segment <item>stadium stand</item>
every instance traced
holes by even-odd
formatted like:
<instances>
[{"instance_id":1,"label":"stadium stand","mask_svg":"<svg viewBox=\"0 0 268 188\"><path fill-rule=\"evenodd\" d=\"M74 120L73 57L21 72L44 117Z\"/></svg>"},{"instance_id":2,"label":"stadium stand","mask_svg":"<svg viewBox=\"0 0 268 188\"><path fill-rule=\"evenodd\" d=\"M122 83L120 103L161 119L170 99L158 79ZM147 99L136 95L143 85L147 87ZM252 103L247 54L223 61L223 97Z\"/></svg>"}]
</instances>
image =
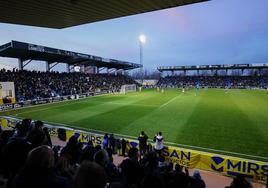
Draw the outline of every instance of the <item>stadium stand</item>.
<instances>
[{"instance_id":1,"label":"stadium stand","mask_svg":"<svg viewBox=\"0 0 268 188\"><path fill-rule=\"evenodd\" d=\"M211 88L237 88L241 89L260 88L266 89L267 87L268 81L268 77L266 76L168 76L163 78L162 78L158 81L157 85L160 87L198 87L202 88L206 87Z\"/></svg>"},{"instance_id":2,"label":"stadium stand","mask_svg":"<svg viewBox=\"0 0 268 188\"><path fill-rule=\"evenodd\" d=\"M23 98L26 100L32 100L38 98L47 98L59 96L63 96L79 94L86 94L99 91L100 92L119 92L122 85L131 84L135 84L136 82L128 76L121 75L103 74L88 74L76 72L68 73L50 72L28 71L24 70L20 71L13 69L13 71L8 71L3 68L0 72L0 80L4 82L9 81L14 82L15 86L16 95L16 99Z\"/></svg>"}]
</instances>

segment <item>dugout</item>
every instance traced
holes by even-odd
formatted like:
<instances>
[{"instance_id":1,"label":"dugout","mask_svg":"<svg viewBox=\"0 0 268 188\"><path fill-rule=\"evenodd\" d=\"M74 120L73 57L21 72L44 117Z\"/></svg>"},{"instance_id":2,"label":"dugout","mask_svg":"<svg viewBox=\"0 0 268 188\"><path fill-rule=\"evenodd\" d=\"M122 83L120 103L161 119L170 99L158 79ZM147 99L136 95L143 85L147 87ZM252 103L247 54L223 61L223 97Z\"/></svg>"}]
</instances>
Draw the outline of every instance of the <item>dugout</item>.
<instances>
[{"instance_id":1,"label":"dugout","mask_svg":"<svg viewBox=\"0 0 268 188\"><path fill-rule=\"evenodd\" d=\"M0 82L0 105L3 104L15 103L15 91L14 82Z\"/></svg>"}]
</instances>

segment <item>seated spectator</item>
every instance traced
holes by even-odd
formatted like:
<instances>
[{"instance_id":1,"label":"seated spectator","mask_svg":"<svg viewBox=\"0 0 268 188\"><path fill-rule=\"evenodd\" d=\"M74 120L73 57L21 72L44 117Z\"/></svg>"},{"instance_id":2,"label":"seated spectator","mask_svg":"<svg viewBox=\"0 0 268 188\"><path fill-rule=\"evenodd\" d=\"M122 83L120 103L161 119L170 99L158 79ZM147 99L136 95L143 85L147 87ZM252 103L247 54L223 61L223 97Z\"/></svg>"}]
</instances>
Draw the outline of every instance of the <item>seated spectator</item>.
<instances>
[{"instance_id":1,"label":"seated spectator","mask_svg":"<svg viewBox=\"0 0 268 188\"><path fill-rule=\"evenodd\" d=\"M27 159L25 169L16 176L13 182L11 187L14 188L49 188L47 187L54 188L68 188L70 184L65 178L56 175L53 169L54 165L54 153L52 149L50 147L46 146L40 146L30 151L30 152L27 157Z\"/></svg>"},{"instance_id":2,"label":"seated spectator","mask_svg":"<svg viewBox=\"0 0 268 188\"><path fill-rule=\"evenodd\" d=\"M131 84L137 84L133 79L127 76L122 75L102 74L89 74L77 72L67 73L50 72L30 71L25 70L21 71L7 71L3 68L0 72L0 81L10 81L15 83L16 98L22 105L25 100L32 100L32 104L37 104L41 100L48 102L53 101L53 97L58 99L63 96L67 96L79 94L89 95L92 92L100 91L103 92L119 92L122 85Z\"/></svg>"},{"instance_id":3,"label":"seated spectator","mask_svg":"<svg viewBox=\"0 0 268 188\"><path fill-rule=\"evenodd\" d=\"M88 162L83 162L79 168L77 174L75 175L74 182L74 188L105 188L107 181L107 176L104 169L98 164L94 162L90 162L86 161Z\"/></svg>"}]
</instances>

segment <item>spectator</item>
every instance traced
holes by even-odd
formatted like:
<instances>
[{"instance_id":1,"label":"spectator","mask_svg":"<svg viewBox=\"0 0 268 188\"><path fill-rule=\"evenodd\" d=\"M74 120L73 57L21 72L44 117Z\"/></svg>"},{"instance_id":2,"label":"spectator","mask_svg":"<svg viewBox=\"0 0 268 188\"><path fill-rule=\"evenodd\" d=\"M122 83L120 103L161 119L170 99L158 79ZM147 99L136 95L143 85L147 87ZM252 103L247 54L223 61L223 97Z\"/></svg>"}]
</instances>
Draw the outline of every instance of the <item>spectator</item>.
<instances>
[{"instance_id":1,"label":"spectator","mask_svg":"<svg viewBox=\"0 0 268 188\"><path fill-rule=\"evenodd\" d=\"M48 128L46 126L45 128L44 126L43 131L45 135L45 137L44 144L45 144L51 147L52 147L52 143Z\"/></svg>"},{"instance_id":2,"label":"spectator","mask_svg":"<svg viewBox=\"0 0 268 188\"><path fill-rule=\"evenodd\" d=\"M14 180L12 184L12 188L36 188L34 187L43 188L48 188L46 187L55 188L68 188L70 184L65 178L56 175L53 169L54 165L54 153L52 149L50 147L46 146L39 146L31 151L28 155L25 168Z\"/></svg>"},{"instance_id":3,"label":"spectator","mask_svg":"<svg viewBox=\"0 0 268 188\"><path fill-rule=\"evenodd\" d=\"M109 182L119 181L119 172L117 168L113 162L113 155L112 150L111 148L107 148L106 150L108 154L108 158L109 158L106 167L105 165L105 170L107 174Z\"/></svg>"},{"instance_id":4,"label":"spectator","mask_svg":"<svg viewBox=\"0 0 268 188\"><path fill-rule=\"evenodd\" d=\"M44 98L47 99L47 102L52 101L52 97L58 98L62 96L67 96L79 94L85 94L89 95L91 92L102 91L100 92L120 91L122 85L131 84L137 84L134 80L129 77L123 75L101 74L89 74L77 72L69 73L48 72L32 71L26 71L28 70L18 71L14 70L12 71L8 71L3 68L0 72L0 81L11 81L15 83L16 100L23 104L23 100L32 100L36 103Z\"/></svg>"},{"instance_id":5,"label":"spectator","mask_svg":"<svg viewBox=\"0 0 268 188\"><path fill-rule=\"evenodd\" d=\"M43 144L44 144L46 135L44 131L43 130L43 122L41 121L36 121L35 124L34 128L30 131L28 136L27 139L31 144L32 142L33 147L37 147Z\"/></svg>"},{"instance_id":6,"label":"spectator","mask_svg":"<svg viewBox=\"0 0 268 188\"><path fill-rule=\"evenodd\" d=\"M74 188L105 188L107 181L107 176L103 168L98 164L94 162L83 162L79 168L77 173L74 179Z\"/></svg>"},{"instance_id":7,"label":"spectator","mask_svg":"<svg viewBox=\"0 0 268 188\"><path fill-rule=\"evenodd\" d=\"M124 138L121 140L122 152L123 157L125 157L126 149L127 142Z\"/></svg>"},{"instance_id":8,"label":"spectator","mask_svg":"<svg viewBox=\"0 0 268 188\"><path fill-rule=\"evenodd\" d=\"M116 139L115 139L113 134L110 134L109 139L109 147L112 148L113 153L115 153L115 145Z\"/></svg>"},{"instance_id":9,"label":"spectator","mask_svg":"<svg viewBox=\"0 0 268 188\"><path fill-rule=\"evenodd\" d=\"M244 175L240 174L238 174L233 180L230 186L226 188L252 188L252 187L251 183L246 180Z\"/></svg>"},{"instance_id":10,"label":"spectator","mask_svg":"<svg viewBox=\"0 0 268 188\"><path fill-rule=\"evenodd\" d=\"M94 156L94 161L104 168L105 168L109 161L109 157L107 151L105 150L99 150L101 151L97 151Z\"/></svg>"},{"instance_id":11,"label":"spectator","mask_svg":"<svg viewBox=\"0 0 268 188\"><path fill-rule=\"evenodd\" d=\"M129 149L128 158L123 161L120 165L121 170L123 178L122 181L125 186L139 186L141 185L141 181L143 177L144 172L138 161L139 156L138 155L138 149L136 148L132 148L130 150Z\"/></svg>"},{"instance_id":12,"label":"spectator","mask_svg":"<svg viewBox=\"0 0 268 188\"><path fill-rule=\"evenodd\" d=\"M248 76L220 76L215 75L211 76L169 76L162 78L158 81L157 86L160 88L168 87L169 88L179 87L180 88L190 87L199 88L239 88L243 89L252 88L261 88L265 89L268 88L268 80L267 76L258 76L254 75Z\"/></svg>"},{"instance_id":13,"label":"spectator","mask_svg":"<svg viewBox=\"0 0 268 188\"><path fill-rule=\"evenodd\" d=\"M15 176L23 167L25 163L28 152L32 149L32 145L26 139L27 136L30 128L30 120L28 119L24 119L21 123L17 123L16 126L15 131L12 137L9 138L7 142L3 147L2 149L3 153L2 157L3 161L5 161L3 164L4 173L5 175L8 179L8 184L11 184L10 183Z\"/></svg>"},{"instance_id":14,"label":"spectator","mask_svg":"<svg viewBox=\"0 0 268 188\"><path fill-rule=\"evenodd\" d=\"M35 136L34 132L45 137L48 131L43 128L43 123L37 121L31 129L31 119L29 119L17 124L16 131L8 131L4 130L0 135L1 162L1 170L8 179L8 187L14 188L49 187L56 188L81 187L105 187L107 182L109 183L109 188L138 188L153 187L158 188L177 187L188 188L186 187L201 188L205 187L205 183L201 177L199 171L194 172L193 176L189 177L188 169L177 164L173 171L173 164L166 162L164 157L160 156L154 151L146 151L142 159L139 161L139 152L138 148L130 148L128 152L128 158L124 159L117 168L113 162L113 151L111 146L105 150L101 149L101 144L94 147L92 141L89 141L84 149L82 143L78 142L77 135L73 135L63 149L58 146L51 148L45 145L37 146L44 143L47 138L38 140ZM231 185L231 187L237 187L247 185L241 177L237 177ZM122 150L126 150L126 139L119 140L122 145ZM155 141L163 139L161 131L155 136ZM36 147L32 149L34 143ZM27 140L31 140L32 144ZM117 140L115 139L117 145Z\"/></svg>"},{"instance_id":15,"label":"spectator","mask_svg":"<svg viewBox=\"0 0 268 188\"><path fill-rule=\"evenodd\" d=\"M61 150L61 156L66 155L70 158L70 162L72 166L73 165L77 163L79 159L81 152L82 154L81 148L75 135L71 136L73 137L70 137L69 141L65 147Z\"/></svg>"},{"instance_id":16,"label":"spectator","mask_svg":"<svg viewBox=\"0 0 268 188\"><path fill-rule=\"evenodd\" d=\"M145 133L144 131L141 131L139 138L138 136L139 144L140 156L145 154L147 151L147 143L148 137Z\"/></svg>"},{"instance_id":17,"label":"spectator","mask_svg":"<svg viewBox=\"0 0 268 188\"><path fill-rule=\"evenodd\" d=\"M94 156L96 151L94 146L93 146L92 142L89 142L85 148L83 149L82 154L80 160L80 162L82 162L86 160L91 161L92 161L94 160Z\"/></svg>"},{"instance_id":18,"label":"spectator","mask_svg":"<svg viewBox=\"0 0 268 188\"><path fill-rule=\"evenodd\" d=\"M104 149L108 148L109 140L108 133L106 133L103 138L103 149Z\"/></svg>"},{"instance_id":19,"label":"spectator","mask_svg":"<svg viewBox=\"0 0 268 188\"><path fill-rule=\"evenodd\" d=\"M192 187L199 188L205 188L206 186L204 181L203 181L199 171L197 170L195 170L193 176L191 177L191 181Z\"/></svg>"},{"instance_id":20,"label":"spectator","mask_svg":"<svg viewBox=\"0 0 268 188\"><path fill-rule=\"evenodd\" d=\"M116 147L118 156L120 156L121 148L122 150L121 140L120 139L116 139L116 143L115 141L116 145Z\"/></svg>"},{"instance_id":21,"label":"spectator","mask_svg":"<svg viewBox=\"0 0 268 188\"><path fill-rule=\"evenodd\" d=\"M155 143L154 148L156 152L160 155L161 152L164 147L163 142L164 139L162 135L162 132L158 132L160 133L156 134L154 139Z\"/></svg>"}]
</instances>

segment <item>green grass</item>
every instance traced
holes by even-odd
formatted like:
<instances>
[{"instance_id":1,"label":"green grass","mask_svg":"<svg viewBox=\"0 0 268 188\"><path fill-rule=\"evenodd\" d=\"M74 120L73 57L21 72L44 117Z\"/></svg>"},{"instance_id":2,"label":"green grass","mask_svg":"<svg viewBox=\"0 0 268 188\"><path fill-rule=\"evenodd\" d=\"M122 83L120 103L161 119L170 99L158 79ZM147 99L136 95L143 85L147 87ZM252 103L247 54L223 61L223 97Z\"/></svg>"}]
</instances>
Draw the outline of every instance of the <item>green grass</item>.
<instances>
[{"instance_id":1,"label":"green grass","mask_svg":"<svg viewBox=\"0 0 268 188\"><path fill-rule=\"evenodd\" d=\"M190 90L183 94L178 90L166 90L163 94L154 90L147 90L142 92L130 93L126 95L110 95L94 97L80 100L57 103L9 112L4 114L22 118L31 117L32 119L64 124L72 127L76 127L86 129L92 129L132 136L138 136L140 131L143 130L152 138L157 131L162 131L166 141L181 144L201 147L213 149L233 152L250 155L267 157L267 160L263 158L256 158L262 160L268 161L268 91L254 90L229 90L226 94L225 90L216 89Z\"/></svg>"}]
</instances>

